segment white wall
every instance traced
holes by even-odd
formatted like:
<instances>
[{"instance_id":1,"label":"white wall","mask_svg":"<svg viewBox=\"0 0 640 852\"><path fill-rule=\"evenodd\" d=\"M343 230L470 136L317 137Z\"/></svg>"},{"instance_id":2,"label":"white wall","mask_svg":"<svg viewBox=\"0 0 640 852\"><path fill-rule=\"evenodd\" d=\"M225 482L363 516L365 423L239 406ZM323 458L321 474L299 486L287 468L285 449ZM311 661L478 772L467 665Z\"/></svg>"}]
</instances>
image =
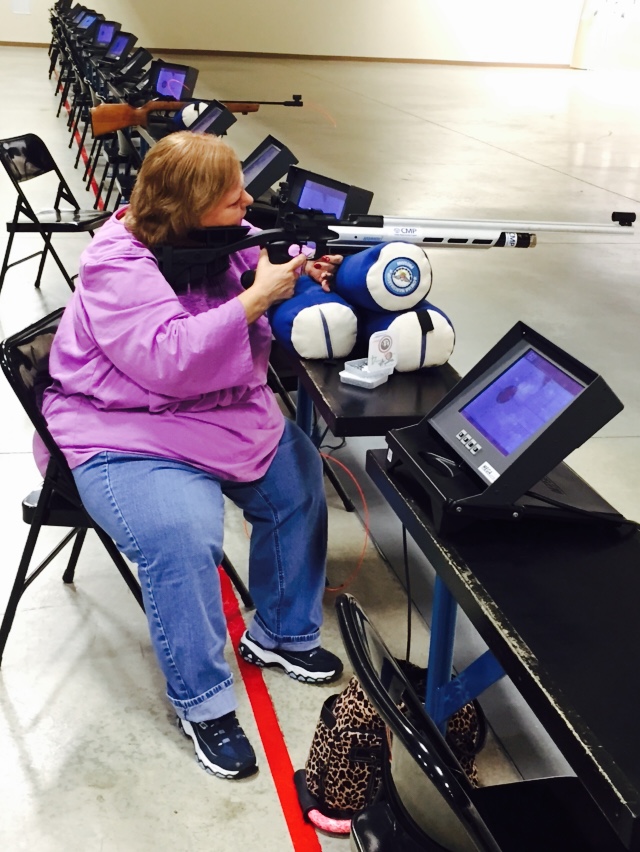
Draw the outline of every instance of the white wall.
<instances>
[{"instance_id":1,"label":"white wall","mask_svg":"<svg viewBox=\"0 0 640 852\"><path fill-rule=\"evenodd\" d=\"M267 0L181 0L94 0L94 8L138 35L140 44L152 50L160 48L269 53L451 61L569 65L584 0L540 0L526 6L510 0ZM48 10L52 0L0 0L0 41L47 42L49 37ZM30 15L14 14L12 7L16 4L31 6Z\"/></svg>"},{"instance_id":2,"label":"white wall","mask_svg":"<svg viewBox=\"0 0 640 852\"><path fill-rule=\"evenodd\" d=\"M640 4L633 0L585 0L580 21L571 65L576 68L604 70L640 70L640 53L638 49L640 42Z\"/></svg>"}]
</instances>

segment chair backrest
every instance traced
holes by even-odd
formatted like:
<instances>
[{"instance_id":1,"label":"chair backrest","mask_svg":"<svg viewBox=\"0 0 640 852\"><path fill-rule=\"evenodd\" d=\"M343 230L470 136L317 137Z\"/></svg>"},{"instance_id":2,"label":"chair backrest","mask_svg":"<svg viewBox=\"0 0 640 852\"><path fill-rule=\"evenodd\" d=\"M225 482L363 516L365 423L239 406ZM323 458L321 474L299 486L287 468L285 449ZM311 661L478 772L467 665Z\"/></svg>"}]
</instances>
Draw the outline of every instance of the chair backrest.
<instances>
[{"instance_id":1,"label":"chair backrest","mask_svg":"<svg viewBox=\"0 0 640 852\"><path fill-rule=\"evenodd\" d=\"M410 824L425 836L425 840L448 852L500 852L500 847L475 807L472 798L472 788L441 733L425 711L422 703L377 631L353 596L344 593L337 598L336 609L344 646L356 676L370 700L392 733L391 760L386 779Z\"/></svg>"},{"instance_id":2,"label":"chair backrest","mask_svg":"<svg viewBox=\"0 0 640 852\"><path fill-rule=\"evenodd\" d=\"M60 200L68 202L74 209L79 210L80 206L49 151L42 139L34 134L28 133L21 136L0 139L0 161L12 182L19 196L19 208L16 212L16 217L20 211L25 214L34 221L37 221L37 216L30 202L20 186L22 183L52 172L58 177L58 187L56 197L53 205L54 209L59 209Z\"/></svg>"},{"instance_id":3,"label":"chair backrest","mask_svg":"<svg viewBox=\"0 0 640 852\"><path fill-rule=\"evenodd\" d=\"M32 133L0 140L0 160L13 182L19 183L42 175L56 169L56 165L44 142L37 136Z\"/></svg>"},{"instance_id":4,"label":"chair backrest","mask_svg":"<svg viewBox=\"0 0 640 852\"><path fill-rule=\"evenodd\" d=\"M50 350L64 309L61 308L23 330L0 342L0 367L51 457L54 477L60 490L77 505L81 505L72 475L64 455L50 433L41 410L42 402L45 390L52 382L48 367Z\"/></svg>"}]
</instances>

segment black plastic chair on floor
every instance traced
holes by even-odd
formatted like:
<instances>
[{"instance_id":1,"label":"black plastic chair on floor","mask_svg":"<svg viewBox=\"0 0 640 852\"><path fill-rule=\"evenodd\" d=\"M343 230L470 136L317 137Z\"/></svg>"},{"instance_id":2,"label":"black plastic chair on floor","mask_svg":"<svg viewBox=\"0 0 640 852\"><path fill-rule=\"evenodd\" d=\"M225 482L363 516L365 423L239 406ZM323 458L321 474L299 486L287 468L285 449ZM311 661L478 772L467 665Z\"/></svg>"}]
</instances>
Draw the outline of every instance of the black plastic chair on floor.
<instances>
[{"instance_id":1,"label":"black plastic chair on floor","mask_svg":"<svg viewBox=\"0 0 640 852\"><path fill-rule=\"evenodd\" d=\"M0 273L0 291L8 269L34 257L41 256L35 287L39 287L47 255L51 254L70 288L74 290L73 277L68 272L52 245L53 234L87 232L91 235L111 216L109 212L81 208L44 142L34 133L0 140L0 160L17 193L17 201L13 219L7 225L9 237ZM57 189L52 208L36 212L24 189L24 184L52 172L57 178ZM44 249L12 262L10 256L15 234L40 234L45 244ZM62 202L69 206L61 209Z\"/></svg>"},{"instance_id":2,"label":"black plastic chair on floor","mask_svg":"<svg viewBox=\"0 0 640 852\"><path fill-rule=\"evenodd\" d=\"M352 821L351 846L354 852L540 852L569 852L621 852L625 848L576 776L555 777L473 788L464 774L439 730L425 712L422 703L364 611L353 596L342 593L336 601L338 620L345 648L356 676L390 731L390 759L383 763L383 799L360 812Z\"/></svg>"},{"instance_id":3,"label":"black plastic chair on floor","mask_svg":"<svg viewBox=\"0 0 640 852\"><path fill-rule=\"evenodd\" d=\"M0 663L20 599L27 588L68 543L74 541L63 577L65 583L73 583L75 569L88 529L94 530L138 603L143 608L142 596L138 582L110 536L96 524L86 512L65 458L50 433L40 409L44 390L52 382L48 370L49 351L64 309L59 309L43 319L0 343L0 366L50 455L45 477L41 489L31 492L22 502L23 521L31 525L4 617L0 626ZM30 570L35 547L43 526L67 527L71 529L38 566ZM229 560L224 555L222 565L247 607L253 607L251 596Z\"/></svg>"}]
</instances>

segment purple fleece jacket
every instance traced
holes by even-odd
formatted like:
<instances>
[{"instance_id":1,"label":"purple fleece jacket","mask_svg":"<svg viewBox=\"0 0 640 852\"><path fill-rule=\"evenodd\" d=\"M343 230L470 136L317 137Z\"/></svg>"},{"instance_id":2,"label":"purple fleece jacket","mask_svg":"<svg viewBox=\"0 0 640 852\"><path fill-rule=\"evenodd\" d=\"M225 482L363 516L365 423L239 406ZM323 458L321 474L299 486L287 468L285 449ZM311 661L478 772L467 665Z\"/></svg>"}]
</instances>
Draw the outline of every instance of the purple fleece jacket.
<instances>
[{"instance_id":1,"label":"purple fleece jacket","mask_svg":"<svg viewBox=\"0 0 640 852\"><path fill-rule=\"evenodd\" d=\"M43 409L50 431L73 468L104 450L178 459L232 481L252 481L264 475L272 459L284 429L284 418L266 381L272 333L265 317L249 325L238 296L242 291L240 275L256 266L259 249L249 249L232 255L229 269L209 282L209 287L177 296L160 272L152 253L124 227L122 209L103 225L81 257L77 286L66 308L53 343L49 366L54 382L45 395Z\"/></svg>"}]
</instances>

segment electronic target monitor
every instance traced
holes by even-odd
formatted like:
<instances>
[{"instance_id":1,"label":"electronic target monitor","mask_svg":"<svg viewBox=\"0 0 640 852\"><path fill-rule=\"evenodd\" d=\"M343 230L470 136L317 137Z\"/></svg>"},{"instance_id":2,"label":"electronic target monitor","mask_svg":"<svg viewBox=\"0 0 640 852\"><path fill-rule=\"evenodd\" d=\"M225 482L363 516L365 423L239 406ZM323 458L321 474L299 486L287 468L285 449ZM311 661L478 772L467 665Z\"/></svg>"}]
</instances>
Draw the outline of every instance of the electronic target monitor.
<instances>
[{"instance_id":1,"label":"electronic target monitor","mask_svg":"<svg viewBox=\"0 0 640 852\"><path fill-rule=\"evenodd\" d=\"M465 461L473 466L484 479L493 483L588 387L588 379L573 373L569 365L558 362L524 338L441 411L429 419L430 424Z\"/></svg>"},{"instance_id":2,"label":"electronic target monitor","mask_svg":"<svg viewBox=\"0 0 640 852\"><path fill-rule=\"evenodd\" d=\"M113 39L104 55L104 59L116 63L120 61L129 55L137 39L135 35L127 32L119 31Z\"/></svg>"},{"instance_id":3,"label":"electronic target monitor","mask_svg":"<svg viewBox=\"0 0 640 852\"><path fill-rule=\"evenodd\" d=\"M298 160L289 149L270 134L256 149L249 154L242 164L242 168L246 191L255 199L259 198L287 173L291 166L297 164Z\"/></svg>"},{"instance_id":4,"label":"electronic target monitor","mask_svg":"<svg viewBox=\"0 0 640 852\"><path fill-rule=\"evenodd\" d=\"M80 30L85 31L89 29L93 25L94 25L98 18L98 14L94 12L87 11L78 22L77 27Z\"/></svg>"},{"instance_id":5,"label":"electronic target monitor","mask_svg":"<svg viewBox=\"0 0 640 852\"><path fill-rule=\"evenodd\" d=\"M74 9L72 17L72 23L77 26L83 18L89 11L85 6L79 6Z\"/></svg>"},{"instance_id":6,"label":"electronic target monitor","mask_svg":"<svg viewBox=\"0 0 640 852\"><path fill-rule=\"evenodd\" d=\"M101 21L97 27L96 33L92 42L92 47L101 50L108 48L111 44L116 34L121 28L121 24L113 21Z\"/></svg>"},{"instance_id":7,"label":"electronic target monitor","mask_svg":"<svg viewBox=\"0 0 640 852\"><path fill-rule=\"evenodd\" d=\"M69 8L60 14L67 19L72 24L77 24L83 15L86 11L86 7L85 7L80 4L69 5Z\"/></svg>"},{"instance_id":8,"label":"electronic target monitor","mask_svg":"<svg viewBox=\"0 0 640 852\"><path fill-rule=\"evenodd\" d=\"M220 102L214 100L209 103L188 128L191 132L198 133L209 133L218 136L224 135L229 127L237 121L233 113L229 110Z\"/></svg>"},{"instance_id":9,"label":"electronic target monitor","mask_svg":"<svg viewBox=\"0 0 640 852\"><path fill-rule=\"evenodd\" d=\"M522 512L522 497L527 498L529 515L547 503L585 516L591 511L601 517L621 517L564 465L559 474L563 484L552 481L563 460L622 410L623 405L601 376L522 322L517 323L468 374L459 381L418 425L392 431L386 436L392 454L404 462L429 493L440 517L448 513L511 517L518 518Z\"/></svg>"},{"instance_id":10,"label":"electronic target monitor","mask_svg":"<svg viewBox=\"0 0 640 852\"><path fill-rule=\"evenodd\" d=\"M162 60L155 60L151 63L149 82L151 87L156 95L161 98L171 97L177 100L184 100L191 99L199 73L198 69L188 66L177 64L168 63Z\"/></svg>"},{"instance_id":11,"label":"electronic target monitor","mask_svg":"<svg viewBox=\"0 0 640 852\"><path fill-rule=\"evenodd\" d=\"M119 70L119 74L120 78L127 78L141 71L141 69L152 61L152 54L143 47L139 47L128 57L125 63Z\"/></svg>"},{"instance_id":12,"label":"electronic target monitor","mask_svg":"<svg viewBox=\"0 0 640 852\"><path fill-rule=\"evenodd\" d=\"M300 168L294 165L289 170L287 178L287 199L284 205L284 211L297 210L315 210L327 214L333 214L339 219L354 214L368 214L374 193Z\"/></svg>"}]
</instances>

